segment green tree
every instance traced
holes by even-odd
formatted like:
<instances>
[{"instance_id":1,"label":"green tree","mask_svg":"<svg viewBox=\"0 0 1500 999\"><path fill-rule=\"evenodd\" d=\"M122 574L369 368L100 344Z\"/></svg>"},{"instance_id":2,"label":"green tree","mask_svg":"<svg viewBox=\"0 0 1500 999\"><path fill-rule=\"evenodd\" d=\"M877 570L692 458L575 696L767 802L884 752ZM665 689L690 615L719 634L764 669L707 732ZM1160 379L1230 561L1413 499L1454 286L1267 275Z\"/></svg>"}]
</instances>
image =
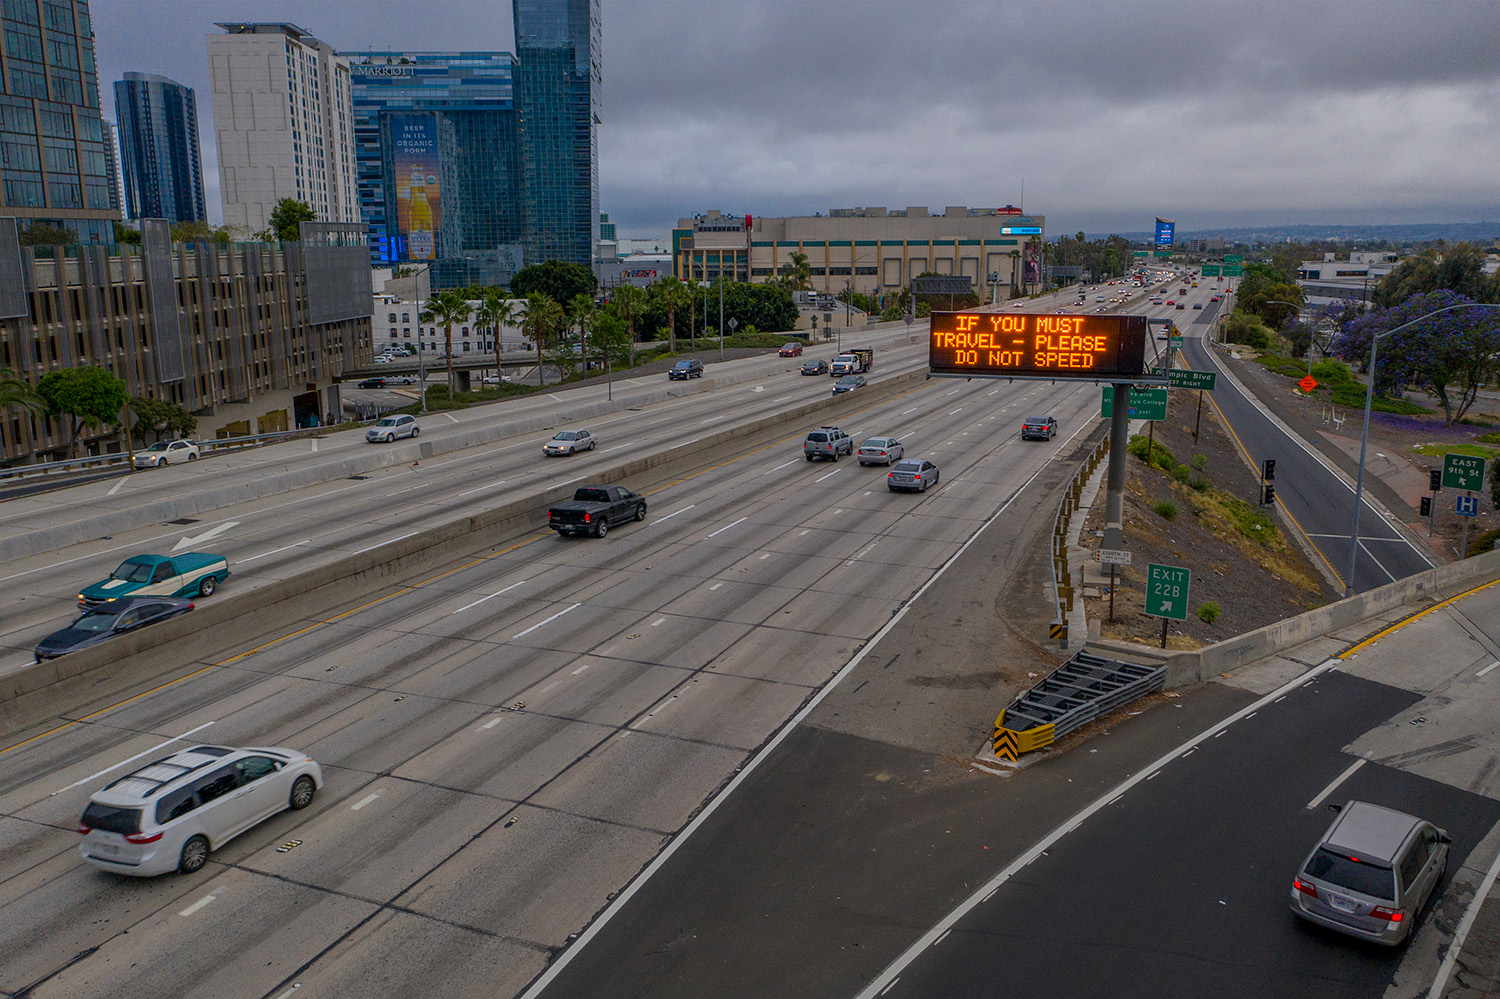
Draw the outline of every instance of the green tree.
<instances>
[{"instance_id":1,"label":"green tree","mask_svg":"<svg viewBox=\"0 0 1500 999\"><path fill-rule=\"evenodd\" d=\"M76 230L52 225L38 220L31 223L18 232L18 243L23 246L56 245L73 245L79 242Z\"/></svg>"},{"instance_id":2,"label":"green tree","mask_svg":"<svg viewBox=\"0 0 1500 999\"><path fill-rule=\"evenodd\" d=\"M128 228L116 220L113 224L115 242L119 244L138 245L142 242L140 230Z\"/></svg>"},{"instance_id":3,"label":"green tree","mask_svg":"<svg viewBox=\"0 0 1500 999\"><path fill-rule=\"evenodd\" d=\"M48 402L26 381L10 368L0 368L0 411L14 407L23 409L34 415L45 415L48 410Z\"/></svg>"},{"instance_id":4,"label":"green tree","mask_svg":"<svg viewBox=\"0 0 1500 999\"><path fill-rule=\"evenodd\" d=\"M539 385L545 384L543 359L545 351L551 346L554 334L565 327L567 321L565 312L560 304L542 292L534 292L527 296L522 326L535 345L538 356Z\"/></svg>"},{"instance_id":5,"label":"green tree","mask_svg":"<svg viewBox=\"0 0 1500 999\"><path fill-rule=\"evenodd\" d=\"M172 224L170 228L170 240L175 243L189 243L212 242L221 245L226 245L232 241L230 233L226 227L214 227L205 221L186 221ZM137 233L137 241L139 241L139 233Z\"/></svg>"},{"instance_id":6,"label":"green tree","mask_svg":"<svg viewBox=\"0 0 1500 999\"><path fill-rule=\"evenodd\" d=\"M563 345L565 361L571 370L573 361L578 358L584 359L586 376L589 351L588 339L591 332L594 320L599 311L591 294L581 293L574 296L565 309L570 330L576 326L579 336L576 352L571 343Z\"/></svg>"},{"instance_id":7,"label":"green tree","mask_svg":"<svg viewBox=\"0 0 1500 999\"><path fill-rule=\"evenodd\" d=\"M634 367L635 320L642 313L647 297L645 290L632 285L622 285L612 291L611 302L612 307L623 319L627 336L629 356L629 366Z\"/></svg>"},{"instance_id":8,"label":"green tree","mask_svg":"<svg viewBox=\"0 0 1500 999\"><path fill-rule=\"evenodd\" d=\"M511 290L518 297L529 298L531 294L538 292L545 294L555 302L571 302L577 294L593 295L597 286L597 280L589 268L579 264L553 259L549 259L541 263L525 267L516 273L511 282Z\"/></svg>"},{"instance_id":9,"label":"green tree","mask_svg":"<svg viewBox=\"0 0 1500 999\"><path fill-rule=\"evenodd\" d=\"M503 294L502 290L496 287L486 288L479 300L479 305L474 312L474 322L479 328L492 330L497 376L502 375L501 327L515 325L521 312L516 304Z\"/></svg>"},{"instance_id":10,"label":"green tree","mask_svg":"<svg viewBox=\"0 0 1500 999\"><path fill-rule=\"evenodd\" d=\"M667 324L669 336L669 353L676 354L675 314L677 309L687 301L690 291L689 287L674 275L667 275L651 286L651 294L667 309Z\"/></svg>"},{"instance_id":11,"label":"green tree","mask_svg":"<svg viewBox=\"0 0 1500 999\"><path fill-rule=\"evenodd\" d=\"M75 457L77 439L85 426L98 425L113 427L120 423L122 411L128 400L126 383L106 369L92 366L82 366L46 373L38 383L37 392L46 401L48 415L66 419L69 432L68 455Z\"/></svg>"},{"instance_id":12,"label":"green tree","mask_svg":"<svg viewBox=\"0 0 1500 999\"><path fill-rule=\"evenodd\" d=\"M307 221L317 221L317 213L306 203L286 196L277 201L268 220L267 228L255 234L255 238L264 241L297 242L300 238L300 223Z\"/></svg>"},{"instance_id":13,"label":"green tree","mask_svg":"<svg viewBox=\"0 0 1500 999\"><path fill-rule=\"evenodd\" d=\"M130 433L143 445L165 438L180 438L191 437L196 430L196 419L185 407L171 400L146 397L132 397L128 404L136 419ZM151 442L146 439L147 432L153 436Z\"/></svg>"},{"instance_id":14,"label":"green tree","mask_svg":"<svg viewBox=\"0 0 1500 999\"><path fill-rule=\"evenodd\" d=\"M601 309L596 312L591 319L588 344L590 351L602 361L607 372L611 369L612 359L627 349L630 342L628 329L625 321L613 312Z\"/></svg>"},{"instance_id":15,"label":"green tree","mask_svg":"<svg viewBox=\"0 0 1500 999\"><path fill-rule=\"evenodd\" d=\"M419 316L419 322L443 326L445 338L445 358L449 399L456 392L453 370L452 326L467 321L473 312L467 300L457 290L447 289L434 293Z\"/></svg>"},{"instance_id":16,"label":"green tree","mask_svg":"<svg viewBox=\"0 0 1500 999\"><path fill-rule=\"evenodd\" d=\"M1447 290L1478 302L1492 303L1500 302L1500 274L1488 275L1484 274L1485 250L1470 243L1462 243L1449 247L1429 247L1402 261L1377 284L1371 297L1375 305L1384 308L1397 306L1414 296Z\"/></svg>"},{"instance_id":17,"label":"green tree","mask_svg":"<svg viewBox=\"0 0 1500 999\"><path fill-rule=\"evenodd\" d=\"M790 256L790 262L779 267L778 282L781 287L793 292L810 290L811 268L806 254L799 251L793 251Z\"/></svg>"}]
</instances>

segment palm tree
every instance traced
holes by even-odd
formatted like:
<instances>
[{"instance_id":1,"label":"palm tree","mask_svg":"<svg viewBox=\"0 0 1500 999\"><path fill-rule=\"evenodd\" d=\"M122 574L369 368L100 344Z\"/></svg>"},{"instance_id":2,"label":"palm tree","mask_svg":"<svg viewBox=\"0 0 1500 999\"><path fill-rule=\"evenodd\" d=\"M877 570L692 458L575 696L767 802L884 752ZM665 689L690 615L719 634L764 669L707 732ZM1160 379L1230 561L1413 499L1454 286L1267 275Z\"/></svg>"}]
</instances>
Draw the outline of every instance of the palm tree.
<instances>
[{"instance_id":1,"label":"palm tree","mask_svg":"<svg viewBox=\"0 0 1500 999\"><path fill-rule=\"evenodd\" d=\"M690 287L674 275L668 275L655 283L651 288L652 294L666 306L668 314L669 338L669 353L676 354L675 334L675 312L680 305L685 303L690 293Z\"/></svg>"},{"instance_id":2,"label":"palm tree","mask_svg":"<svg viewBox=\"0 0 1500 999\"><path fill-rule=\"evenodd\" d=\"M622 285L613 291L613 300L618 310L623 313L628 338L629 366L634 367L634 351L633 347L635 340L634 321L646 304L646 292L641 288L630 285Z\"/></svg>"},{"instance_id":3,"label":"palm tree","mask_svg":"<svg viewBox=\"0 0 1500 999\"><path fill-rule=\"evenodd\" d=\"M537 351L538 359L539 385L544 384L543 348L546 340L554 331L562 327L565 320L563 309L558 303L542 292L534 292L527 296L524 315L522 317L522 327L531 338Z\"/></svg>"},{"instance_id":4,"label":"palm tree","mask_svg":"<svg viewBox=\"0 0 1500 999\"><path fill-rule=\"evenodd\" d=\"M588 363L588 346L587 339L588 331L598 310L592 296L587 293L577 293L572 299L567 310L572 323L577 325L580 337L580 346L579 355L583 358L584 374L587 379Z\"/></svg>"},{"instance_id":5,"label":"palm tree","mask_svg":"<svg viewBox=\"0 0 1500 999\"><path fill-rule=\"evenodd\" d=\"M446 289L433 294L426 307L419 316L419 322L443 324L445 335L445 354L448 390L450 400L454 394L452 327L469 319L473 312L468 302L458 290Z\"/></svg>"},{"instance_id":6,"label":"palm tree","mask_svg":"<svg viewBox=\"0 0 1500 999\"><path fill-rule=\"evenodd\" d=\"M501 327L515 325L520 316L518 307L497 288L489 288L474 313L474 321L482 328L493 328L494 336L493 346L494 350L498 377L502 375Z\"/></svg>"},{"instance_id":7,"label":"palm tree","mask_svg":"<svg viewBox=\"0 0 1500 999\"><path fill-rule=\"evenodd\" d=\"M42 416L47 411L47 403L35 390L31 385L10 368L0 368L0 410L15 406L26 410L33 415Z\"/></svg>"},{"instance_id":8,"label":"palm tree","mask_svg":"<svg viewBox=\"0 0 1500 999\"><path fill-rule=\"evenodd\" d=\"M1021 253L1019 250L1012 250L1009 254L1012 260L1011 298L1022 297L1018 296L1016 290L1018 282L1018 270Z\"/></svg>"}]
</instances>

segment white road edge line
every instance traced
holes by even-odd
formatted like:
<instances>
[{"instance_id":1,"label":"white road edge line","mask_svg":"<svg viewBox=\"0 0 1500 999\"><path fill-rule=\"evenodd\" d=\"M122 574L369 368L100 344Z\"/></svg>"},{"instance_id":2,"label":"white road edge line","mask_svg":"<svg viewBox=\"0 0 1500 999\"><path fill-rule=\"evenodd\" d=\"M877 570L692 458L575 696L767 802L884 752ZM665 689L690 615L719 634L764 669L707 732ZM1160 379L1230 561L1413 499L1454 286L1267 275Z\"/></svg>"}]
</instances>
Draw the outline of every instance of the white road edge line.
<instances>
[{"instance_id":1,"label":"white road edge line","mask_svg":"<svg viewBox=\"0 0 1500 999\"><path fill-rule=\"evenodd\" d=\"M145 756L150 755L169 745L182 740L195 733L213 725L215 721L209 721L124 760L114 765L82 779L52 793L49 797L53 796L83 785Z\"/></svg>"},{"instance_id":2,"label":"white road edge line","mask_svg":"<svg viewBox=\"0 0 1500 999\"><path fill-rule=\"evenodd\" d=\"M306 544L310 543L310 538L295 543L261 553L250 557L237 560L237 564L241 566L252 561Z\"/></svg>"},{"instance_id":3,"label":"white road edge line","mask_svg":"<svg viewBox=\"0 0 1500 999\"><path fill-rule=\"evenodd\" d=\"M1340 774L1304 807L1310 811L1316 809L1327 797L1367 762L1364 758L1357 760Z\"/></svg>"},{"instance_id":4,"label":"white road edge line","mask_svg":"<svg viewBox=\"0 0 1500 999\"><path fill-rule=\"evenodd\" d=\"M465 610L469 609L519 586L524 584L526 581L522 580L464 606L454 611L455 615Z\"/></svg>"},{"instance_id":5,"label":"white road edge line","mask_svg":"<svg viewBox=\"0 0 1500 999\"><path fill-rule=\"evenodd\" d=\"M706 537L708 538L712 538L734 527L748 519L748 515L747 517L742 517L720 529L713 532Z\"/></svg>"},{"instance_id":6,"label":"white road edge line","mask_svg":"<svg viewBox=\"0 0 1500 999\"><path fill-rule=\"evenodd\" d=\"M1427 995L1427 999L1440 999L1458 957L1480 909L1487 898L1500 872L1500 855L1497 855L1469 906L1458 924L1433 984Z\"/></svg>"},{"instance_id":7,"label":"white road edge line","mask_svg":"<svg viewBox=\"0 0 1500 999\"><path fill-rule=\"evenodd\" d=\"M351 553L351 555L360 554L387 545L392 544L397 541L414 536L420 532L414 531L402 535L359 550Z\"/></svg>"},{"instance_id":8,"label":"white road edge line","mask_svg":"<svg viewBox=\"0 0 1500 999\"><path fill-rule=\"evenodd\" d=\"M933 927L894 961L873 981L856 995L855 999L872 999L888 988L904 969L923 953L935 938L951 928L1019 871L1098 812L1171 762L1192 752L1200 743L1246 715L1333 668L1340 660L1329 659L1229 717L1217 723L1194 738L1183 743L1144 769L1105 793L1057 827L1009 864ZM865 648L874 646L872 641Z\"/></svg>"},{"instance_id":9,"label":"white road edge line","mask_svg":"<svg viewBox=\"0 0 1500 999\"><path fill-rule=\"evenodd\" d=\"M576 603L536 624L520 633L513 636L513 639L517 639L526 635L562 616L581 605L581 603Z\"/></svg>"},{"instance_id":10,"label":"white road edge line","mask_svg":"<svg viewBox=\"0 0 1500 999\"><path fill-rule=\"evenodd\" d=\"M723 788L646 868L618 894L614 900L519 998L537 999L543 991L630 900L634 895L757 769L779 746L825 699L902 620L919 599L1009 507L1043 471L1045 465L1033 472L1008 500L960 547L937 570L860 650L748 761L740 772ZM653 626L665 620L661 617Z\"/></svg>"}]
</instances>

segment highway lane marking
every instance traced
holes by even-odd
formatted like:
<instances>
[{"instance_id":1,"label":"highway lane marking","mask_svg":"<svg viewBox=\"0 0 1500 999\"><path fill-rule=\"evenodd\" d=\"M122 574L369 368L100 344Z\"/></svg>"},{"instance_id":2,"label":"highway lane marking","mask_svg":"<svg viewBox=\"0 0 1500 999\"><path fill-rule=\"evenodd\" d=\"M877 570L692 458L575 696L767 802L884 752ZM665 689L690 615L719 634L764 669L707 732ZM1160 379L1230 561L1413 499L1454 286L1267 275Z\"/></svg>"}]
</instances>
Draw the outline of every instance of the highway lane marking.
<instances>
[{"instance_id":1,"label":"highway lane marking","mask_svg":"<svg viewBox=\"0 0 1500 999\"><path fill-rule=\"evenodd\" d=\"M632 441L607 449L603 453L607 453L627 447L632 446L634 442Z\"/></svg>"},{"instance_id":2,"label":"highway lane marking","mask_svg":"<svg viewBox=\"0 0 1500 999\"><path fill-rule=\"evenodd\" d=\"M586 662L571 672L571 676L576 676L582 673L591 667L594 663L590 662Z\"/></svg>"},{"instance_id":3,"label":"highway lane marking","mask_svg":"<svg viewBox=\"0 0 1500 999\"><path fill-rule=\"evenodd\" d=\"M691 504L672 513L657 519L655 523L660 523L672 518L693 508L697 505L695 504Z\"/></svg>"},{"instance_id":4,"label":"highway lane marking","mask_svg":"<svg viewBox=\"0 0 1500 999\"><path fill-rule=\"evenodd\" d=\"M1306 805L1305 809L1310 811L1316 809L1327 797L1366 763L1366 759L1361 758L1357 760L1329 783L1319 794Z\"/></svg>"},{"instance_id":5,"label":"highway lane marking","mask_svg":"<svg viewBox=\"0 0 1500 999\"><path fill-rule=\"evenodd\" d=\"M319 450L319 441L317 438L313 438L310 440L311 446L311 452L316 454Z\"/></svg>"},{"instance_id":6,"label":"highway lane marking","mask_svg":"<svg viewBox=\"0 0 1500 999\"><path fill-rule=\"evenodd\" d=\"M561 679L558 679L540 689L537 693L537 696L543 695L565 682Z\"/></svg>"},{"instance_id":7,"label":"highway lane marking","mask_svg":"<svg viewBox=\"0 0 1500 999\"><path fill-rule=\"evenodd\" d=\"M310 543L310 538L292 544L260 553L256 555L241 559L238 559L236 564L242 566L246 563L284 551Z\"/></svg>"},{"instance_id":8,"label":"highway lane marking","mask_svg":"<svg viewBox=\"0 0 1500 999\"><path fill-rule=\"evenodd\" d=\"M375 792L370 794L351 806L351 811L358 811L381 797L381 793Z\"/></svg>"},{"instance_id":9,"label":"highway lane marking","mask_svg":"<svg viewBox=\"0 0 1500 999\"><path fill-rule=\"evenodd\" d=\"M215 724L215 721L209 721L177 736L167 740L98 772L73 783L52 793L48 797L57 795L90 782L145 756L155 753L164 747L187 738L195 733Z\"/></svg>"},{"instance_id":10,"label":"highway lane marking","mask_svg":"<svg viewBox=\"0 0 1500 999\"><path fill-rule=\"evenodd\" d=\"M128 479L128 475L126 476L122 476L118 482L105 494L108 496L112 496L116 494Z\"/></svg>"},{"instance_id":11,"label":"highway lane marking","mask_svg":"<svg viewBox=\"0 0 1500 999\"><path fill-rule=\"evenodd\" d=\"M481 491L505 484L506 480L499 480L468 490L458 493L460 497L466 496L472 493ZM395 494L386 494L390 496Z\"/></svg>"},{"instance_id":12,"label":"highway lane marking","mask_svg":"<svg viewBox=\"0 0 1500 999\"><path fill-rule=\"evenodd\" d=\"M955 389L945 394L948 396L955 394L961 390L959 389Z\"/></svg>"},{"instance_id":13,"label":"highway lane marking","mask_svg":"<svg viewBox=\"0 0 1500 999\"><path fill-rule=\"evenodd\" d=\"M909 414L917 411L921 407L916 407L904 411L901 415L909 415Z\"/></svg>"},{"instance_id":14,"label":"highway lane marking","mask_svg":"<svg viewBox=\"0 0 1500 999\"><path fill-rule=\"evenodd\" d=\"M555 484L554 488L564 486L575 482L582 481L589 477L585 475L586 476L580 476Z\"/></svg>"},{"instance_id":15,"label":"highway lane marking","mask_svg":"<svg viewBox=\"0 0 1500 999\"><path fill-rule=\"evenodd\" d=\"M1475 674L1476 677L1483 677L1500 665L1500 661L1497 661L1485 667Z\"/></svg>"},{"instance_id":16,"label":"highway lane marking","mask_svg":"<svg viewBox=\"0 0 1500 999\"><path fill-rule=\"evenodd\" d=\"M975 891L892 962L864 989L857 994L856 999L872 999L888 990L900 973L933 944L937 937L953 927L979 905L988 900L1017 873L1095 815L1172 762L1190 755L1202 742L1255 710L1305 684L1333 668L1340 660L1330 659L1297 677L1167 753L1144 769L1103 794L1051 831Z\"/></svg>"},{"instance_id":17,"label":"highway lane marking","mask_svg":"<svg viewBox=\"0 0 1500 999\"><path fill-rule=\"evenodd\" d=\"M359 554L382 547L413 536L422 532L418 531L413 531L359 550L351 553L351 556Z\"/></svg>"},{"instance_id":18,"label":"highway lane marking","mask_svg":"<svg viewBox=\"0 0 1500 999\"><path fill-rule=\"evenodd\" d=\"M548 397L556 401L561 402L566 401L553 394L548 392Z\"/></svg>"},{"instance_id":19,"label":"highway lane marking","mask_svg":"<svg viewBox=\"0 0 1500 999\"><path fill-rule=\"evenodd\" d=\"M719 421L727 418L727 414L725 415L717 416L700 421L700 425L703 425Z\"/></svg>"},{"instance_id":20,"label":"highway lane marking","mask_svg":"<svg viewBox=\"0 0 1500 999\"><path fill-rule=\"evenodd\" d=\"M1453 938L1435 977L1433 986L1427 994L1427 999L1440 999L1444 991L1455 964L1482 905L1487 900L1500 872L1500 854L1490 867L1454 932Z\"/></svg>"},{"instance_id":21,"label":"highway lane marking","mask_svg":"<svg viewBox=\"0 0 1500 999\"><path fill-rule=\"evenodd\" d=\"M663 617L651 623L651 627L656 627L666 622L667 618Z\"/></svg>"},{"instance_id":22,"label":"highway lane marking","mask_svg":"<svg viewBox=\"0 0 1500 999\"><path fill-rule=\"evenodd\" d=\"M700 438L695 438L683 442L668 449L669 450L674 450L697 442Z\"/></svg>"},{"instance_id":23,"label":"highway lane marking","mask_svg":"<svg viewBox=\"0 0 1500 999\"><path fill-rule=\"evenodd\" d=\"M524 584L526 580L521 580L506 587L500 590L483 597L452 612L455 615L489 600Z\"/></svg>"},{"instance_id":24,"label":"highway lane marking","mask_svg":"<svg viewBox=\"0 0 1500 999\"><path fill-rule=\"evenodd\" d=\"M774 467L763 474L768 474L775 471L789 466L795 464L799 461L805 459L794 459Z\"/></svg>"},{"instance_id":25,"label":"highway lane marking","mask_svg":"<svg viewBox=\"0 0 1500 999\"><path fill-rule=\"evenodd\" d=\"M1432 606L1419 611L1377 632L1373 635L1350 647L1340 654L1340 658L1351 658L1378 641L1382 638L1431 613L1442 609L1462 599L1496 585L1500 580L1495 580L1474 587Z\"/></svg>"},{"instance_id":26,"label":"highway lane marking","mask_svg":"<svg viewBox=\"0 0 1500 999\"><path fill-rule=\"evenodd\" d=\"M772 401L771 405L785 401L791 398L791 396L786 396L773 400Z\"/></svg>"},{"instance_id":27,"label":"highway lane marking","mask_svg":"<svg viewBox=\"0 0 1500 999\"><path fill-rule=\"evenodd\" d=\"M444 413L443 415L453 423L457 425L460 421L454 416L450 413Z\"/></svg>"},{"instance_id":28,"label":"highway lane marking","mask_svg":"<svg viewBox=\"0 0 1500 999\"><path fill-rule=\"evenodd\" d=\"M818 478L815 479L815 483L821 482L830 477L837 474L841 469L835 469Z\"/></svg>"},{"instance_id":29,"label":"highway lane marking","mask_svg":"<svg viewBox=\"0 0 1500 999\"><path fill-rule=\"evenodd\" d=\"M799 532L798 537L803 536L809 533L811 529L804 529Z\"/></svg>"},{"instance_id":30,"label":"highway lane marking","mask_svg":"<svg viewBox=\"0 0 1500 999\"><path fill-rule=\"evenodd\" d=\"M1373 553L1366 545L1366 539L1361 538L1358 543L1358 548L1364 552L1388 578L1388 580L1394 582L1396 578ZM1395 539L1368 539L1371 540L1396 540L1405 543L1404 539L1397 538Z\"/></svg>"},{"instance_id":31,"label":"highway lane marking","mask_svg":"<svg viewBox=\"0 0 1500 999\"><path fill-rule=\"evenodd\" d=\"M573 604L567 608L557 613L513 636L513 639L518 639L559 618L580 606L581 602Z\"/></svg>"},{"instance_id":32,"label":"highway lane marking","mask_svg":"<svg viewBox=\"0 0 1500 999\"><path fill-rule=\"evenodd\" d=\"M707 536L707 538L712 538L734 527L748 519L748 515L747 517L742 517L720 529L715 531Z\"/></svg>"},{"instance_id":33,"label":"highway lane marking","mask_svg":"<svg viewBox=\"0 0 1500 999\"><path fill-rule=\"evenodd\" d=\"M206 906L216 900L218 892L208 894L178 913L180 916L185 917L192 915Z\"/></svg>"},{"instance_id":34,"label":"highway lane marking","mask_svg":"<svg viewBox=\"0 0 1500 999\"><path fill-rule=\"evenodd\" d=\"M712 591L715 591L721 588L723 584L722 582L718 582L708 588Z\"/></svg>"},{"instance_id":35,"label":"highway lane marking","mask_svg":"<svg viewBox=\"0 0 1500 999\"><path fill-rule=\"evenodd\" d=\"M502 716L498 716L480 726L480 730L488 730L499 724L502 720Z\"/></svg>"},{"instance_id":36,"label":"highway lane marking","mask_svg":"<svg viewBox=\"0 0 1500 999\"><path fill-rule=\"evenodd\" d=\"M961 412L963 407L959 407L961 408L956 409L948 414L949 416L956 415Z\"/></svg>"},{"instance_id":37,"label":"highway lane marking","mask_svg":"<svg viewBox=\"0 0 1500 999\"><path fill-rule=\"evenodd\" d=\"M872 491L865 490L862 494L862 496L868 496L872 495Z\"/></svg>"},{"instance_id":38,"label":"highway lane marking","mask_svg":"<svg viewBox=\"0 0 1500 999\"><path fill-rule=\"evenodd\" d=\"M221 523L199 534L181 537L170 551L175 552L179 549L192 545L198 545L213 539L219 535L239 525L240 521L229 520Z\"/></svg>"},{"instance_id":39,"label":"highway lane marking","mask_svg":"<svg viewBox=\"0 0 1500 999\"><path fill-rule=\"evenodd\" d=\"M760 560L765 560L771 558L770 553L760 555Z\"/></svg>"}]
</instances>

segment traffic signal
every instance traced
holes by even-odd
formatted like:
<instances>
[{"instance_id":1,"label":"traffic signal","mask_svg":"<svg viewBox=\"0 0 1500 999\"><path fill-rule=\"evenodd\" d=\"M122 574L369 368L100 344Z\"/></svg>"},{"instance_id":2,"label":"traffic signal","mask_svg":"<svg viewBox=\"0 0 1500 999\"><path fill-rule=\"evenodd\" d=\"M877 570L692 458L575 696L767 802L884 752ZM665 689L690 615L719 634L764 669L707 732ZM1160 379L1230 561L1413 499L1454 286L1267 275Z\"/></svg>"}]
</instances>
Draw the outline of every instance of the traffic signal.
<instances>
[{"instance_id":1,"label":"traffic signal","mask_svg":"<svg viewBox=\"0 0 1500 999\"><path fill-rule=\"evenodd\" d=\"M1430 517L1432 513L1432 497L1420 497L1420 515L1424 517Z\"/></svg>"},{"instance_id":2,"label":"traffic signal","mask_svg":"<svg viewBox=\"0 0 1500 999\"><path fill-rule=\"evenodd\" d=\"M1262 485L1261 505L1270 505L1274 503L1275 493L1275 489L1274 485L1268 484Z\"/></svg>"},{"instance_id":3,"label":"traffic signal","mask_svg":"<svg viewBox=\"0 0 1500 999\"><path fill-rule=\"evenodd\" d=\"M1430 491L1434 492L1442 490L1442 478L1441 471L1437 469L1433 469L1429 471Z\"/></svg>"},{"instance_id":4,"label":"traffic signal","mask_svg":"<svg viewBox=\"0 0 1500 999\"><path fill-rule=\"evenodd\" d=\"M1274 480L1275 474L1275 459L1264 459L1263 464L1262 477L1263 481L1268 482Z\"/></svg>"}]
</instances>

